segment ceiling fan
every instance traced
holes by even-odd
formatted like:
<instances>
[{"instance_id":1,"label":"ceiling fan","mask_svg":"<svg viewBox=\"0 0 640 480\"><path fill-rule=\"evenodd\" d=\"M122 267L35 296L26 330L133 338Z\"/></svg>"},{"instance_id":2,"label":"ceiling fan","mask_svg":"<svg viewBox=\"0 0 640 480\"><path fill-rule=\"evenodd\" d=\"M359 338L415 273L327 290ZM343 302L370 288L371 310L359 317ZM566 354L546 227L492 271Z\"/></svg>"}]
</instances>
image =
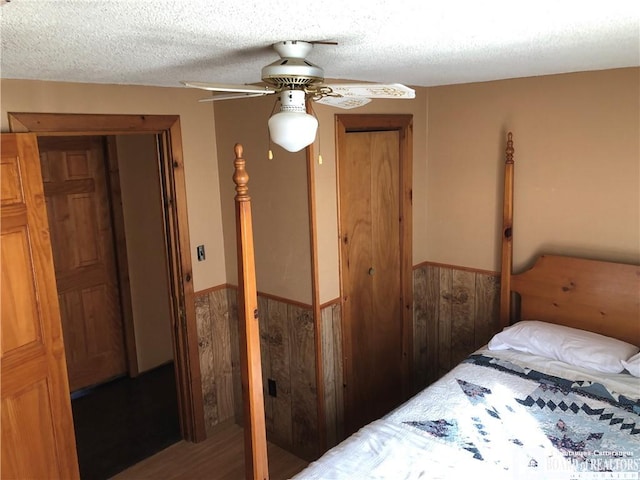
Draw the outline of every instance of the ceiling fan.
<instances>
[{"instance_id":1,"label":"ceiling fan","mask_svg":"<svg viewBox=\"0 0 640 480\"><path fill-rule=\"evenodd\" d=\"M400 84L368 84L364 83L324 84L324 69L305 59L312 49L314 43L330 43L328 42L310 42L293 40L275 43L273 47L280 59L262 68L261 77L265 85L240 85L185 81L181 82L186 86L217 92L223 92L202 101L213 101L261 96L279 93L280 111L272 116L268 122L271 140L291 152L296 152L313 143L317 130L318 122L315 116L306 113L305 103L307 99L320 103L346 109L355 108L366 104L375 98L400 99L415 99L415 90Z\"/></svg>"}]
</instances>

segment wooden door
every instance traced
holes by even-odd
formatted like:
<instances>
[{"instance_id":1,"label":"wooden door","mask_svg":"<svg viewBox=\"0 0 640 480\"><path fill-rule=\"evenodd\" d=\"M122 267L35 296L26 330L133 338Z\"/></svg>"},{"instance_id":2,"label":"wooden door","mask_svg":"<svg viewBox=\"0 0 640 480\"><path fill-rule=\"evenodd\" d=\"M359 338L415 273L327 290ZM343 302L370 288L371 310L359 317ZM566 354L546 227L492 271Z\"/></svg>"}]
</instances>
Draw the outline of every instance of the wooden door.
<instances>
[{"instance_id":1,"label":"wooden door","mask_svg":"<svg viewBox=\"0 0 640 480\"><path fill-rule=\"evenodd\" d=\"M116 260L103 137L41 137L38 141L55 268L61 314L65 336L65 346L71 391L102 382L127 373L126 354L116 266Z\"/></svg>"},{"instance_id":2,"label":"wooden door","mask_svg":"<svg viewBox=\"0 0 640 480\"><path fill-rule=\"evenodd\" d=\"M1 467L3 479L29 479L79 478L78 468L62 332L39 162L36 136L27 134L18 135L2 134L1 141L0 179L1 183L1 299L1 432Z\"/></svg>"},{"instance_id":3,"label":"wooden door","mask_svg":"<svg viewBox=\"0 0 640 480\"><path fill-rule=\"evenodd\" d=\"M341 274L345 360L345 427L348 434L384 414L404 400L406 373L406 328L403 312L403 236L400 222L403 210L400 150L400 132L396 130L383 131L360 131L346 132L340 139L338 169L339 183L341 251Z\"/></svg>"}]
</instances>

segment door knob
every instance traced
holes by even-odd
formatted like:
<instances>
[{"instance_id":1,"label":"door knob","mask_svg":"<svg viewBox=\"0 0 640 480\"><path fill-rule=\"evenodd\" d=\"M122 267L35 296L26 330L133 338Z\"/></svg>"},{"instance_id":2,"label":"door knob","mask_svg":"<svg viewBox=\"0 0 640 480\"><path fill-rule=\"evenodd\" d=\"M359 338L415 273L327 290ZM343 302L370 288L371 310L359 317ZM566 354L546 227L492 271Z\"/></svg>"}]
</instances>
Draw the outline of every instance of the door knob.
<instances>
[{"instance_id":1,"label":"door knob","mask_svg":"<svg viewBox=\"0 0 640 480\"><path fill-rule=\"evenodd\" d=\"M373 276L375 271L373 267L370 267L368 271L368 274L371 276Z\"/></svg>"}]
</instances>

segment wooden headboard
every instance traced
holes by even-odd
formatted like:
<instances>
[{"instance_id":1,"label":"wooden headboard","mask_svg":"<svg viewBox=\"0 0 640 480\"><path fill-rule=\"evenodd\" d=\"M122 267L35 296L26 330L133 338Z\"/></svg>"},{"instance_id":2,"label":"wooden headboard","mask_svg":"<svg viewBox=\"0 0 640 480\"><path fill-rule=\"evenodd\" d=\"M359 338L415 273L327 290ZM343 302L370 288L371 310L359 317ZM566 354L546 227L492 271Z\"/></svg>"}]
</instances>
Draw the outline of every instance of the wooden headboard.
<instances>
[{"instance_id":1,"label":"wooden headboard","mask_svg":"<svg viewBox=\"0 0 640 480\"><path fill-rule=\"evenodd\" d=\"M500 321L502 328L520 320L539 320L591 331L623 340L640 346L640 266L556 255L541 255L530 269L519 274L512 274L514 156L513 133L509 132L507 140L504 187L501 288ZM514 293L519 294L519 302L514 302Z\"/></svg>"}]
</instances>

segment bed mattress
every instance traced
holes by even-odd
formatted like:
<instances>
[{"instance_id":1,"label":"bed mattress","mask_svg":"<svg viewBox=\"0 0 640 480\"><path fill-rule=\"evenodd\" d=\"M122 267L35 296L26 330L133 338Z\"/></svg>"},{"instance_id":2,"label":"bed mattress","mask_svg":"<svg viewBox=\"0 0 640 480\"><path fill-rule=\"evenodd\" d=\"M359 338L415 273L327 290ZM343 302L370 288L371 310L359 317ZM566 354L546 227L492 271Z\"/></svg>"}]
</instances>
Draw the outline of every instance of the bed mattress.
<instances>
[{"instance_id":1,"label":"bed mattress","mask_svg":"<svg viewBox=\"0 0 640 480\"><path fill-rule=\"evenodd\" d=\"M369 424L329 451L294 478L299 479L509 479L639 479L640 466L640 379L627 374L602 374L533 355L512 351L497 352L481 349L469 357L441 379L384 417Z\"/></svg>"}]
</instances>

